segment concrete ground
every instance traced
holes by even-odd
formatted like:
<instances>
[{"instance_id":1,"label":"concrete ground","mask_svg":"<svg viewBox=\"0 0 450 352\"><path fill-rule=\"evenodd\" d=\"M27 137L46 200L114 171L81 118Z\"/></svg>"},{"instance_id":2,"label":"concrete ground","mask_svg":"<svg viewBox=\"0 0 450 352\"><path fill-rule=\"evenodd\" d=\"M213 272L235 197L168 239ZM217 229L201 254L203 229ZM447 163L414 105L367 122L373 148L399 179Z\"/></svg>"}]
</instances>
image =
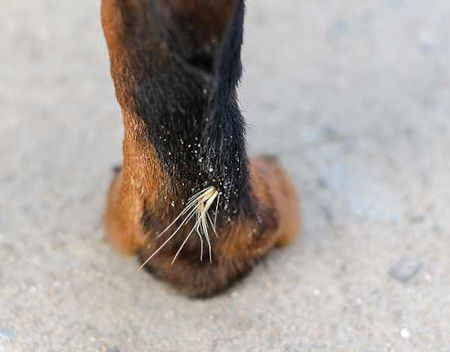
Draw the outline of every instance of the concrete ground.
<instances>
[{"instance_id":1,"label":"concrete ground","mask_svg":"<svg viewBox=\"0 0 450 352\"><path fill-rule=\"evenodd\" d=\"M450 2L446 0L305 0L249 1L244 55L245 75L240 96L249 124L248 144L251 153L278 153L300 189L304 222L303 237L290 248L275 251L243 282L224 295L208 300L189 300L143 272L138 273L136 260L118 255L105 243L101 219L112 166L121 162L121 119L108 70L108 60L99 20L99 1L59 0L3 0L0 13L0 351L121 351L327 351L336 352L367 351L450 352L450 117Z\"/></svg>"}]
</instances>

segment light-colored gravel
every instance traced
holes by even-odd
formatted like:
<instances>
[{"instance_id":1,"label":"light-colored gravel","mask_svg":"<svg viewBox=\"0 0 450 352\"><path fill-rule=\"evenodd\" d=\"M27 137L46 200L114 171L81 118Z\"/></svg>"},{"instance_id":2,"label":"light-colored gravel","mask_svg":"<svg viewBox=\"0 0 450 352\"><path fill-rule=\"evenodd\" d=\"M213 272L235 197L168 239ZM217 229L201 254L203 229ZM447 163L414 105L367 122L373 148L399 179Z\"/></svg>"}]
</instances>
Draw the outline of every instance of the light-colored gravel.
<instances>
[{"instance_id":1,"label":"light-colored gravel","mask_svg":"<svg viewBox=\"0 0 450 352\"><path fill-rule=\"evenodd\" d=\"M143 272L136 273L137 261L117 255L104 241L101 218L112 166L120 162L122 125L108 70L108 59L100 25L98 0L18 0L1 2L0 13L0 352L99 351L181 351L185 352L258 351L343 351L448 352L450 348L450 61L450 2L446 0L307 0L249 1L244 59L245 75L240 98L250 126L248 136L250 153L278 153L300 189L304 222L304 236L291 248L276 251L243 282L224 295L205 301L188 300ZM417 263L415 270L400 267L405 259ZM393 271L407 271L405 281Z\"/></svg>"}]
</instances>

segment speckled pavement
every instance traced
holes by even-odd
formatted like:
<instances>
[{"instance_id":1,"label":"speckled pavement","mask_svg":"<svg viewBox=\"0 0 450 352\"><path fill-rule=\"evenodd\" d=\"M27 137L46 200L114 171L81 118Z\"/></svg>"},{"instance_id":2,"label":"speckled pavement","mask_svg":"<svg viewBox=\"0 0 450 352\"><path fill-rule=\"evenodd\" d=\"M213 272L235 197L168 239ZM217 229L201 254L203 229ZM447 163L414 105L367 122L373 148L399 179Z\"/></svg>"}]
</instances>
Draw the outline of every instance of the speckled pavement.
<instances>
[{"instance_id":1,"label":"speckled pavement","mask_svg":"<svg viewBox=\"0 0 450 352\"><path fill-rule=\"evenodd\" d=\"M291 247L275 251L245 280L225 294L210 300L189 300L143 272L137 272L137 260L117 255L104 240L101 218L112 166L121 162L121 120L108 70L108 58L100 26L99 1L55 0L3 0L0 13L0 352L98 351L109 352L147 351L220 352L225 351L450 352L450 30L450 2L446 0L382 0L378 1L306 0L249 1L244 52L245 76L241 89L241 103L249 124L248 137L250 154L267 153L278 154L300 190L304 223L302 238Z\"/></svg>"}]
</instances>

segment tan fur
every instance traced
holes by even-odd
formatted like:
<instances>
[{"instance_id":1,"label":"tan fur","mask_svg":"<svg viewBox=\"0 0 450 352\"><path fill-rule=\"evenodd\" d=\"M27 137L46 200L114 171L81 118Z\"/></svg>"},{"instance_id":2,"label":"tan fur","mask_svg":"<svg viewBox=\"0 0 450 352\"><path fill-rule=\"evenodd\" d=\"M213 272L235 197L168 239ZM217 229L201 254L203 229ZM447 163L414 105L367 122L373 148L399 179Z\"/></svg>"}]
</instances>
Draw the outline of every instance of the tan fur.
<instances>
[{"instance_id":1,"label":"tan fur","mask_svg":"<svg viewBox=\"0 0 450 352\"><path fill-rule=\"evenodd\" d=\"M102 13L102 20L111 60L111 72L114 79L117 97L121 106L125 131L123 143L123 168L113 181L109 192L105 217L106 232L114 247L123 253L130 254L138 253L141 260L145 260L159 247L166 237L158 238L157 234L174 219L183 208L183 203L177 202L172 208L170 201L179 199L180 185L174 184L162 169L153 147L147 137L146 131L147 127L133 109L133 100L125 89L132 78L124 67L131 49L124 36L126 21L122 15L124 11L139 11L139 0L103 0ZM253 160L250 164L252 195L256 208L256 214L248 217L240 216L230 222L224 222L218 230L219 238L213 238L213 265L207 260L199 261L199 240L194 236L189 240L175 264L171 265L173 257L189 230L189 225L182 229L174 241L170 243L150 261L146 268L158 277L167 281L192 296L209 296L226 288L250 270L254 262L276 245L288 245L298 236L300 226L298 201L292 184L276 160L272 158L263 157ZM170 13L185 10L188 2L180 0L173 0L162 5L163 9L172 7ZM198 8L188 8L187 16L199 16L199 22L212 20L198 15ZM152 217L152 223L144 226L143 221L144 212ZM205 6L209 6L206 2L200 1Z\"/></svg>"}]
</instances>

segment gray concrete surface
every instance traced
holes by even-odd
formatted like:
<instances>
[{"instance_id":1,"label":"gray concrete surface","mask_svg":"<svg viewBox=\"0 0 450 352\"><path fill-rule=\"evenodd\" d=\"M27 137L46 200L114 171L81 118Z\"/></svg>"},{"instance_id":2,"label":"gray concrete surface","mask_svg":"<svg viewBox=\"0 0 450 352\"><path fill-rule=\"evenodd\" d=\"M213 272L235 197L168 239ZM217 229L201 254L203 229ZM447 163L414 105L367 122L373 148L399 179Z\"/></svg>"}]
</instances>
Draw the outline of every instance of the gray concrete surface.
<instances>
[{"instance_id":1,"label":"gray concrete surface","mask_svg":"<svg viewBox=\"0 0 450 352\"><path fill-rule=\"evenodd\" d=\"M108 71L107 55L99 21L99 0L18 0L1 2L0 17L0 351L123 351L348 351L450 351L450 159L450 2L446 0L308 0L248 1L245 53L245 76L240 97L250 125L248 139L251 153L268 152L279 154L301 192L304 227L303 237L291 248L275 251L249 278L226 294L208 301L190 301L142 272L136 273L136 260L118 255L104 242L101 219L111 167L120 162L121 121Z\"/></svg>"}]
</instances>

